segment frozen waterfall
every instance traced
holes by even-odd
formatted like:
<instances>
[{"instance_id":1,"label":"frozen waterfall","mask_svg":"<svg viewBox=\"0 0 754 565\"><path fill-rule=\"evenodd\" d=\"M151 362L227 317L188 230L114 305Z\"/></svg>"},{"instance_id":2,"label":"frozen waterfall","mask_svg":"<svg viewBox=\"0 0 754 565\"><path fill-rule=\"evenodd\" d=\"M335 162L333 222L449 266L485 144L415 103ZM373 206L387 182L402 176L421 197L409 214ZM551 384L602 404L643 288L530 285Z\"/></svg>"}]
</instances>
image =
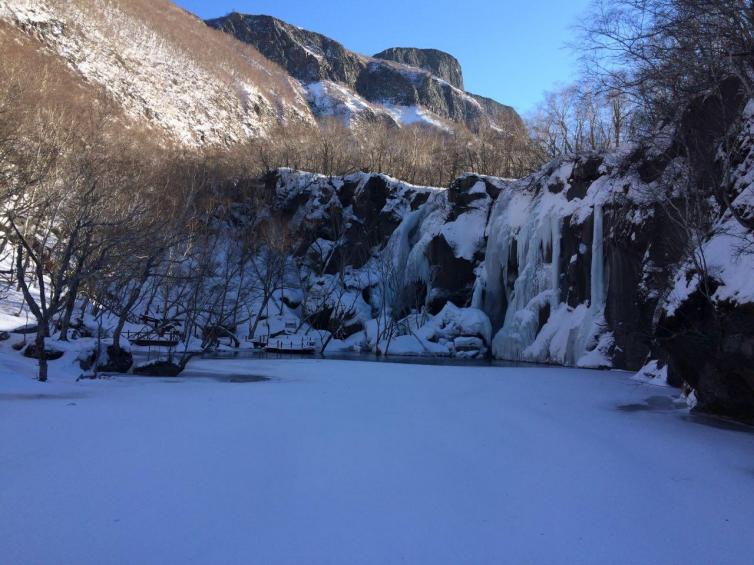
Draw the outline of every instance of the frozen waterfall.
<instances>
[{"instance_id":1,"label":"frozen waterfall","mask_svg":"<svg viewBox=\"0 0 754 565\"><path fill-rule=\"evenodd\" d=\"M604 309L606 290L604 267L604 230L602 205L594 205L591 274L591 302L573 307L561 302L561 258L563 222L570 208L564 196L545 192L534 196L522 193L501 195L491 221L483 278L486 293L485 308L492 321L503 320L493 340L493 354L498 358L536 362L576 365L602 366L609 363L595 353L604 325Z\"/></svg>"},{"instance_id":2,"label":"frozen waterfall","mask_svg":"<svg viewBox=\"0 0 754 565\"><path fill-rule=\"evenodd\" d=\"M598 311L603 309L605 301L604 258L603 210L601 205L595 204L593 213L594 221L592 251L591 274L591 306L593 310Z\"/></svg>"}]
</instances>

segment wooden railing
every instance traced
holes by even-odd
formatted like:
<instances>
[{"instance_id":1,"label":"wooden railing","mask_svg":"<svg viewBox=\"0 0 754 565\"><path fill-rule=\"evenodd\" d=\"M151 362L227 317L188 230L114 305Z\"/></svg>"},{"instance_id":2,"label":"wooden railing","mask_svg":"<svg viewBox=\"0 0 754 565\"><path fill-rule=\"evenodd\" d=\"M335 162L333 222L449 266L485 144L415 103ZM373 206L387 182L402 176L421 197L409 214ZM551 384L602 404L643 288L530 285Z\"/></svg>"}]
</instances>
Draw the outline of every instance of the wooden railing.
<instances>
[{"instance_id":1,"label":"wooden railing","mask_svg":"<svg viewBox=\"0 0 754 565\"><path fill-rule=\"evenodd\" d=\"M247 341L250 341L264 348L268 348L280 350L303 351L312 350L316 349L317 343L313 338L305 336L298 336L292 335L290 336L285 336L271 337L267 336L247 337Z\"/></svg>"},{"instance_id":2,"label":"wooden railing","mask_svg":"<svg viewBox=\"0 0 754 565\"><path fill-rule=\"evenodd\" d=\"M170 331L159 333L152 330L143 330L139 331L126 331L124 335L128 341L134 345L141 346L158 346L171 347L176 345L181 342L182 337L180 333L176 331Z\"/></svg>"}]
</instances>

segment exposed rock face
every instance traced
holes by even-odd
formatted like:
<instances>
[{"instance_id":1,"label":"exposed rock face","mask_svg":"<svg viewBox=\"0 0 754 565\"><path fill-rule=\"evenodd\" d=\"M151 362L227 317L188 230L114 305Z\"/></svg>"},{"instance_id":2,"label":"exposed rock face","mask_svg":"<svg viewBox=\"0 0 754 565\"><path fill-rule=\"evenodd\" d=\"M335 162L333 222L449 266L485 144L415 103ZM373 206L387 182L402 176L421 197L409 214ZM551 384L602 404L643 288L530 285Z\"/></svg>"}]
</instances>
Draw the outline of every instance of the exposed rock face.
<instances>
[{"instance_id":1,"label":"exposed rock face","mask_svg":"<svg viewBox=\"0 0 754 565\"><path fill-rule=\"evenodd\" d=\"M460 90L464 90L463 77L461 66L457 59L451 55L440 50L396 47L387 49L375 55L373 58L393 61L405 65L420 68L428 71L435 76L446 81Z\"/></svg>"},{"instance_id":2,"label":"exposed rock face","mask_svg":"<svg viewBox=\"0 0 754 565\"><path fill-rule=\"evenodd\" d=\"M281 66L297 79L306 83L328 80L336 83L354 84L363 68L364 64L363 57L347 50L339 43L323 35L296 27L271 16L254 16L232 13L227 16L206 21L208 25L231 34L241 41L255 46L263 55Z\"/></svg>"},{"instance_id":3,"label":"exposed rock face","mask_svg":"<svg viewBox=\"0 0 754 565\"><path fill-rule=\"evenodd\" d=\"M207 21L208 25L232 34L238 39L252 45L268 58L283 67L306 88L311 107L317 115L344 117L349 123L354 114L361 114L369 120L390 120L398 125L419 122L445 129L454 123L462 123L474 132L487 124L519 135L525 131L521 118L512 108L483 97L463 92L460 64L451 56L435 50L401 49L384 51L379 57L366 57L348 50L338 43L320 34L304 30L269 16L257 16L232 13L224 17Z\"/></svg>"},{"instance_id":4,"label":"exposed rock face","mask_svg":"<svg viewBox=\"0 0 754 565\"><path fill-rule=\"evenodd\" d=\"M694 389L699 408L707 412L729 416L754 423L754 303L740 305L733 303L713 304L698 290L688 298L671 316L663 317L657 331L659 339L669 358L670 379L677 384L686 382Z\"/></svg>"},{"instance_id":5,"label":"exposed rock face","mask_svg":"<svg viewBox=\"0 0 754 565\"><path fill-rule=\"evenodd\" d=\"M465 175L446 189L417 188L382 176L359 174L337 179L282 170L273 179L280 202L301 237L300 256L318 275L308 279L311 283L346 271L346 291L358 295L349 314L349 336L356 340L361 322L364 347L379 348L373 329L385 304L408 330L398 336L404 348L419 340L427 353L458 355L476 343L475 355L489 351L496 358L587 367L611 367L632 370L653 366L642 374L666 374L671 384L693 387L700 409L754 422L754 258L752 233L723 206L714 203L709 212L715 219L701 248L690 245L676 205L668 205L668 194L690 170L678 147L689 128L682 124L673 134L607 154L587 154L554 161L535 174L517 181ZM737 117L703 142L717 147L721 135L733 135L733 155L703 147L699 151L728 184L733 206L742 218L754 218L754 102L723 101ZM485 317L490 329L483 338L472 333L437 333L437 328L447 326L448 317ZM684 118L684 124L703 124L712 104L704 102ZM700 273L697 256L704 256L707 272ZM323 318L331 317L335 307L331 303Z\"/></svg>"}]
</instances>

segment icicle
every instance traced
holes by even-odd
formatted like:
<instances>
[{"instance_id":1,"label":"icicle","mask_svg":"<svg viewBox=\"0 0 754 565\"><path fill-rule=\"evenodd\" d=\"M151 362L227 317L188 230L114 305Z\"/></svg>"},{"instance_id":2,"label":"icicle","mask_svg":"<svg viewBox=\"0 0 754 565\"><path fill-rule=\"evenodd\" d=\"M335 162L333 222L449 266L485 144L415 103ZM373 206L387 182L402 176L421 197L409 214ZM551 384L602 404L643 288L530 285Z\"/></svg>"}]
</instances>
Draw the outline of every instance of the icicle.
<instances>
[{"instance_id":1,"label":"icicle","mask_svg":"<svg viewBox=\"0 0 754 565\"><path fill-rule=\"evenodd\" d=\"M493 341L493 354L504 359L520 360L529 359L525 351L535 340L539 329L540 314L552 301L553 283L550 267L544 261L545 256L552 250L553 257L556 249L550 247L556 239L560 238L554 234L555 225L548 214L539 215L534 212L516 233L517 249L517 277L513 283L513 289L509 296L503 324ZM537 357L536 361L547 361ZM502 267L507 270L507 263Z\"/></svg>"},{"instance_id":2,"label":"icicle","mask_svg":"<svg viewBox=\"0 0 754 565\"><path fill-rule=\"evenodd\" d=\"M552 279L551 312L555 310L560 303L560 264L561 242L561 219L553 214L551 219L552 223L552 252L551 275Z\"/></svg>"},{"instance_id":3,"label":"icicle","mask_svg":"<svg viewBox=\"0 0 754 565\"><path fill-rule=\"evenodd\" d=\"M598 204L594 204L594 222L592 250L591 277L591 308L596 311L601 310L604 305L605 299L604 264L603 215L602 206Z\"/></svg>"},{"instance_id":4,"label":"icicle","mask_svg":"<svg viewBox=\"0 0 754 565\"><path fill-rule=\"evenodd\" d=\"M499 328L502 324L506 313L509 298L507 293L508 279L508 265L512 234L512 227L506 220L505 216L512 197L511 191L505 191L499 197L493 209L488 230L488 240L483 269L483 295L482 308L490 318L495 329Z\"/></svg>"},{"instance_id":5,"label":"icicle","mask_svg":"<svg viewBox=\"0 0 754 565\"><path fill-rule=\"evenodd\" d=\"M471 304L472 308L483 309L483 299L485 283L484 278L484 266L483 263L476 275L473 290Z\"/></svg>"}]
</instances>

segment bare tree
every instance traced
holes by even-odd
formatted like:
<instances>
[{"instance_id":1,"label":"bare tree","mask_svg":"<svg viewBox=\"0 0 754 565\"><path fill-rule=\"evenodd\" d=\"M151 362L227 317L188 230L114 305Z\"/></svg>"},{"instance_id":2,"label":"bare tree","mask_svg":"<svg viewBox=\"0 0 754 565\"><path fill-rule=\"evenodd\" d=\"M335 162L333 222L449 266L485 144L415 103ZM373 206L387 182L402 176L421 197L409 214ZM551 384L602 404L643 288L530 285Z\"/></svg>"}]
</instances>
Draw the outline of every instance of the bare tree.
<instances>
[{"instance_id":1,"label":"bare tree","mask_svg":"<svg viewBox=\"0 0 754 565\"><path fill-rule=\"evenodd\" d=\"M694 97L716 88L727 76L735 75L745 86L750 95L754 78L754 7L749 0L596 0L582 26L579 38L586 71L607 91L620 92L632 98L644 114L648 124L660 122L675 114Z\"/></svg>"},{"instance_id":2,"label":"bare tree","mask_svg":"<svg viewBox=\"0 0 754 565\"><path fill-rule=\"evenodd\" d=\"M287 225L279 219L269 219L260 226L258 233L259 238L256 257L249 263L253 272L259 306L253 318L254 320L249 332L250 338L255 336L259 323L264 316L269 313L269 304L275 294L283 289L284 282L291 246L291 241Z\"/></svg>"}]
</instances>

